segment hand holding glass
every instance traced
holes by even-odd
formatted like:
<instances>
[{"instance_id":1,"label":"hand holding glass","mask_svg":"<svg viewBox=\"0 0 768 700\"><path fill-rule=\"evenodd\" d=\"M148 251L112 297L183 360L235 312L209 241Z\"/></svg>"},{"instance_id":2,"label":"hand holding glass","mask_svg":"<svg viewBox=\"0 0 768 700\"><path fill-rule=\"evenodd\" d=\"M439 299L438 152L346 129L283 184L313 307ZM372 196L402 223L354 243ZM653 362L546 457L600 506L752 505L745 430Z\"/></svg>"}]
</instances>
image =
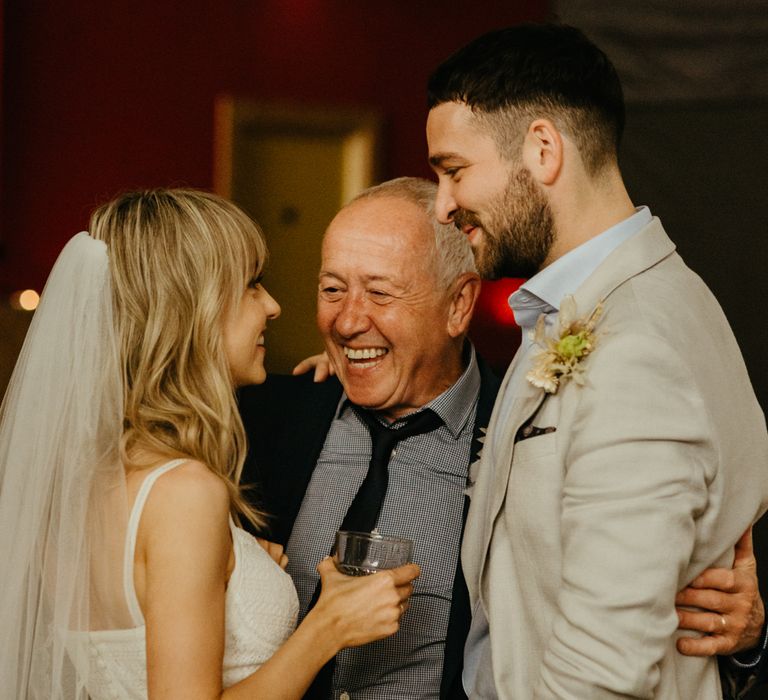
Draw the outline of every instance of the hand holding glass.
<instances>
[{"instance_id":1,"label":"hand holding glass","mask_svg":"<svg viewBox=\"0 0 768 700\"><path fill-rule=\"evenodd\" d=\"M347 531L338 531L336 535L335 550L333 558L338 570L346 575L355 576L369 575L378 571L395 568L410 562L413 546L412 541L407 539L384 536L377 533L366 533Z\"/></svg>"}]
</instances>

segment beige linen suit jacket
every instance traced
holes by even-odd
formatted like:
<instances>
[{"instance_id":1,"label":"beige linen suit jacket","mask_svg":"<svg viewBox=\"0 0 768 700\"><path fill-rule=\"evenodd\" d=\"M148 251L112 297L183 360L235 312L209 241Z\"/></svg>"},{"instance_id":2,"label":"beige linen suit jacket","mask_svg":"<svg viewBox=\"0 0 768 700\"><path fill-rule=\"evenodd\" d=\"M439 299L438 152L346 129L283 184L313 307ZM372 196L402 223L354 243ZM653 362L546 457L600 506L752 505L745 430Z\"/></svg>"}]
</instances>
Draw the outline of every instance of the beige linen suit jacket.
<instances>
[{"instance_id":1,"label":"beige linen suit jacket","mask_svg":"<svg viewBox=\"0 0 768 700\"><path fill-rule=\"evenodd\" d=\"M731 566L735 541L768 505L768 441L764 416L757 403L739 349L719 305L699 277L686 267L657 219L616 249L574 294L580 316L590 313L601 299L605 309L596 329L598 345L584 361L586 385L567 382L553 395L524 382L506 424L499 424L497 401L472 498L461 556L473 606L479 601L489 622L491 652L483 658L478 674L493 682L502 700L636 698L703 700L722 697L715 659L688 658L676 652L675 593L708 566ZM519 429L530 422L538 428L554 427L556 431L514 441ZM499 396L507 390L513 361Z\"/></svg>"}]
</instances>

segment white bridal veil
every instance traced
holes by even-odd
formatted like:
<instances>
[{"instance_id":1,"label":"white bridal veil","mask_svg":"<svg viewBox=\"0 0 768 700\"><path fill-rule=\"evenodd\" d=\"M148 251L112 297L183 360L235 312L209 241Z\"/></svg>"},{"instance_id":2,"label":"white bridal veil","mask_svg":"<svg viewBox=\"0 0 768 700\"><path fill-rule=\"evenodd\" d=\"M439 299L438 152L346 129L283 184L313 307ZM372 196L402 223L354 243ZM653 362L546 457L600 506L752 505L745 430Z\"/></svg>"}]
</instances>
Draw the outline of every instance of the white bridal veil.
<instances>
[{"instance_id":1,"label":"white bridal veil","mask_svg":"<svg viewBox=\"0 0 768 700\"><path fill-rule=\"evenodd\" d=\"M131 627L122 592L122 563L126 517L125 475L116 453L122 428L121 383L113 325L110 277L106 245L82 232L70 240L61 253L46 284L0 410L0 696L11 698L85 698L88 669L88 631Z\"/></svg>"}]
</instances>

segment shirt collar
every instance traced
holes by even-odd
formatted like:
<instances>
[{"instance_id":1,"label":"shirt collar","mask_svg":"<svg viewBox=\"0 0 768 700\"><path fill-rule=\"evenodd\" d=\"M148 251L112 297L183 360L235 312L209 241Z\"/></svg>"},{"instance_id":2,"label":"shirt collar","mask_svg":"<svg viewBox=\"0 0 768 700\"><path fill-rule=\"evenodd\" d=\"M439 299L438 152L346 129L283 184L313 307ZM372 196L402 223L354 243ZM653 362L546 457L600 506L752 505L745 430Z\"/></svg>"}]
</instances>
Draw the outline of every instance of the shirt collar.
<instances>
[{"instance_id":1,"label":"shirt collar","mask_svg":"<svg viewBox=\"0 0 768 700\"><path fill-rule=\"evenodd\" d=\"M445 391L418 410L430 408L441 418L454 439L458 439L470 417L479 395L480 385L480 373L474 348L470 342L466 341L464 351L466 367L457 381ZM352 407L352 402L347 398L346 393L342 393L336 414L337 418ZM392 426L397 425L397 420L392 422Z\"/></svg>"},{"instance_id":2,"label":"shirt collar","mask_svg":"<svg viewBox=\"0 0 768 700\"><path fill-rule=\"evenodd\" d=\"M641 206L636 209L634 214L567 253L539 272L525 283L509 297L508 302L519 325L526 328L533 326L539 314L558 311L563 297L576 291L581 285L616 248L651 222L652 216L648 206Z\"/></svg>"}]
</instances>

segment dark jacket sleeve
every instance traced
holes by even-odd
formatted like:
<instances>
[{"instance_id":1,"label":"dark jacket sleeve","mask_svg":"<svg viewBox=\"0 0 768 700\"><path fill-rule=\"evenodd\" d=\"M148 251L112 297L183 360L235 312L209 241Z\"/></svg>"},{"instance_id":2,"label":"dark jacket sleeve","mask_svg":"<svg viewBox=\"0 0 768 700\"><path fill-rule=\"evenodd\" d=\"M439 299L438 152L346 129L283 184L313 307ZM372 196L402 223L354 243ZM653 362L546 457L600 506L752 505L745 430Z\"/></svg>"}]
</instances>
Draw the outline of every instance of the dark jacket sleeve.
<instances>
[{"instance_id":1,"label":"dark jacket sleeve","mask_svg":"<svg viewBox=\"0 0 768 700\"><path fill-rule=\"evenodd\" d=\"M718 656L718 661L724 700L742 700L742 698L761 698L766 696L765 684L768 683L768 626L764 623L760 642L757 648L729 656ZM753 694L749 694L749 690L754 690ZM759 690L757 686L761 686L763 691Z\"/></svg>"},{"instance_id":2,"label":"dark jacket sleeve","mask_svg":"<svg viewBox=\"0 0 768 700\"><path fill-rule=\"evenodd\" d=\"M240 481L245 488L245 495L252 504L267 515L268 524L266 528L254 533L283 544L288 541L294 520L331 423L342 392L340 384L335 378L319 384L313 383L311 374L296 376L270 374L264 384L240 388L238 395L238 402L248 444L247 454Z\"/></svg>"}]
</instances>

